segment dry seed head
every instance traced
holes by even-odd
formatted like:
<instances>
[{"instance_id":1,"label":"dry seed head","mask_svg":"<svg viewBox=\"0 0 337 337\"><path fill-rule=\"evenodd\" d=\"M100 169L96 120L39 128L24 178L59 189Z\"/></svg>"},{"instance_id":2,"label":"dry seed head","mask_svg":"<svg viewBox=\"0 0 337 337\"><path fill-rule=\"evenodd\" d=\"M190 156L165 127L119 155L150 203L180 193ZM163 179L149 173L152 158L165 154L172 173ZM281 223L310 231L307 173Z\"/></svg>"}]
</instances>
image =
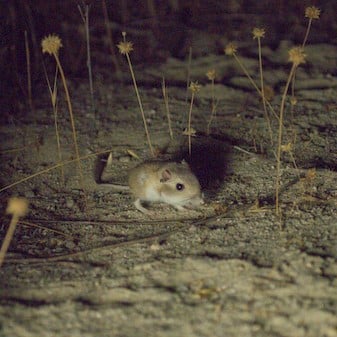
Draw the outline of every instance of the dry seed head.
<instances>
[{"instance_id":1,"label":"dry seed head","mask_svg":"<svg viewBox=\"0 0 337 337\"><path fill-rule=\"evenodd\" d=\"M312 20L313 19L319 19L320 15L320 9L314 6L308 6L310 7L306 7L305 12L305 17L306 17Z\"/></svg>"},{"instance_id":2,"label":"dry seed head","mask_svg":"<svg viewBox=\"0 0 337 337\"><path fill-rule=\"evenodd\" d=\"M214 69L209 70L206 74L207 78L212 81L215 79L216 75L216 73Z\"/></svg>"},{"instance_id":3,"label":"dry seed head","mask_svg":"<svg viewBox=\"0 0 337 337\"><path fill-rule=\"evenodd\" d=\"M60 38L56 35L49 35L43 39L41 43L43 53L49 53L50 55L55 54L57 55L60 48L63 46Z\"/></svg>"},{"instance_id":4,"label":"dry seed head","mask_svg":"<svg viewBox=\"0 0 337 337\"><path fill-rule=\"evenodd\" d=\"M132 50L133 52L133 43L129 41L126 41L126 36L127 34L124 30L122 33L123 41L120 42L117 46L119 50L120 53L124 55L129 54Z\"/></svg>"},{"instance_id":5,"label":"dry seed head","mask_svg":"<svg viewBox=\"0 0 337 337\"><path fill-rule=\"evenodd\" d=\"M133 43L129 41L123 41L121 42L117 45L117 46L119 50L120 53L124 55L127 54L129 54L133 49Z\"/></svg>"},{"instance_id":6,"label":"dry seed head","mask_svg":"<svg viewBox=\"0 0 337 337\"><path fill-rule=\"evenodd\" d=\"M252 32L253 36L253 39L259 38L257 39L264 38L265 34L265 29L261 28L259 28L255 27Z\"/></svg>"},{"instance_id":7,"label":"dry seed head","mask_svg":"<svg viewBox=\"0 0 337 337\"><path fill-rule=\"evenodd\" d=\"M192 137L196 136L196 131L195 129L191 127L190 130L190 132L186 127L183 131L182 134L186 136L192 136Z\"/></svg>"},{"instance_id":8,"label":"dry seed head","mask_svg":"<svg viewBox=\"0 0 337 337\"><path fill-rule=\"evenodd\" d=\"M293 63L293 64L297 66L303 63L305 63L306 53L305 55L304 51L302 47L294 47L290 49L288 53L289 55L289 61Z\"/></svg>"},{"instance_id":9,"label":"dry seed head","mask_svg":"<svg viewBox=\"0 0 337 337\"><path fill-rule=\"evenodd\" d=\"M313 169L308 169L307 173L306 174L306 180L311 181L315 179L317 175L316 170L315 168L311 168Z\"/></svg>"},{"instance_id":10,"label":"dry seed head","mask_svg":"<svg viewBox=\"0 0 337 337\"><path fill-rule=\"evenodd\" d=\"M293 147L293 145L290 141L288 144L282 145L281 146L281 151L286 152L291 152Z\"/></svg>"},{"instance_id":11,"label":"dry seed head","mask_svg":"<svg viewBox=\"0 0 337 337\"><path fill-rule=\"evenodd\" d=\"M28 210L28 203L27 199L20 197L13 197L9 199L6 211L7 214L10 214L16 216L21 217L25 216Z\"/></svg>"},{"instance_id":12,"label":"dry seed head","mask_svg":"<svg viewBox=\"0 0 337 337\"><path fill-rule=\"evenodd\" d=\"M201 87L202 86L197 83L199 82L191 82L189 88L192 92L192 93L196 93L200 91Z\"/></svg>"},{"instance_id":13,"label":"dry seed head","mask_svg":"<svg viewBox=\"0 0 337 337\"><path fill-rule=\"evenodd\" d=\"M292 106L298 105L297 104L297 98L295 97L291 97L290 102Z\"/></svg>"},{"instance_id":14,"label":"dry seed head","mask_svg":"<svg viewBox=\"0 0 337 337\"><path fill-rule=\"evenodd\" d=\"M224 51L226 55L234 55L237 51L237 45L235 43L231 42L232 43L228 43L225 48Z\"/></svg>"}]
</instances>

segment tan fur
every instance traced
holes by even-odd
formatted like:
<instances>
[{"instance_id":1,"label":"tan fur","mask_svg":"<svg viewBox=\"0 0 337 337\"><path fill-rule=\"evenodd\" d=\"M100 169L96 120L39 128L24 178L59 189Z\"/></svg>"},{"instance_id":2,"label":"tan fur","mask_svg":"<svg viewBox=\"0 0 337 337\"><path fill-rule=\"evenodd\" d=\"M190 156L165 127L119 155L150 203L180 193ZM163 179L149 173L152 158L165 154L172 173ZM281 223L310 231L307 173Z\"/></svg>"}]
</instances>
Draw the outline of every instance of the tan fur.
<instances>
[{"instance_id":1,"label":"tan fur","mask_svg":"<svg viewBox=\"0 0 337 337\"><path fill-rule=\"evenodd\" d=\"M153 162L145 162L130 170L128 182L130 189L136 200L135 203L136 208L145 213L148 212L146 208L142 206L142 201L147 202L163 202L171 205L180 210L187 208L197 208L203 201L199 182L186 163L151 161ZM177 183L184 187L180 190L177 189Z\"/></svg>"}]
</instances>

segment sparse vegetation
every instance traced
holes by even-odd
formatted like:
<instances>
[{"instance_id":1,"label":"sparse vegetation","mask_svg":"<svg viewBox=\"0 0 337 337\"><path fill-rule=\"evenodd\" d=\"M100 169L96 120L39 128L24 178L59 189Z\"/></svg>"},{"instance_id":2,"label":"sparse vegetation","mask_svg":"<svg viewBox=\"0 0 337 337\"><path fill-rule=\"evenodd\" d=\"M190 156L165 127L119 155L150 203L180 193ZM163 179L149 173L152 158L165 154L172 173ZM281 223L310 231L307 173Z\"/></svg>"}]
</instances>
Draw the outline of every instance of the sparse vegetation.
<instances>
[{"instance_id":1,"label":"sparse vegetation","mask_svg":"<svg viewBox=\"0 0 337 337\"><path fill-rule=\"evenodd\" d=\"M207 134L210 134L210 130L211 124L213 121L216 115L216 111L217 103L215 98L214 87L215 80L216 76L216 73L214 69L210 69L206 74L207 78L211 81L211 113L207 126Z\"/></svg>"},{"instance_id":2,"label":"sparse vegetation","mask_svg":"<svg viewBox=\"0 0 337 337\"><path fill-rule=\"evenodd\" d=\"M289 88L292 83L292 95L291 102L292 106L297 103L294 94L294 87L296 71L299 65L305 63L306 54L304 52L304 47L307 40L311 25L313 19L319 19L320 10L313 6L311 7L307 7L305 11L305 16L309 18L309 22L308 25L302 46L293 48L289 50L289 60L292 64L292 66L283 92L278 117L277 115L278 123L277 143L276 154L276 172L275 195L275 204L276 214L280 216L279 198L281 179L281 153L284 146L282 143L283 139L284 116L285 104ZM261 87L259 89L258 87L246 68L237 55L237 45L234 43L229 43L224 50L226 55L233 56L247 77L262 99L265 117L270 135L271 144L273 144L273 133L271 126L268 112L266 106L267 104L275 116L274 109L266 98L264 91L264 85L262 65L261 38L265 37L265 30L260 28L253 28L253 38L258 40L258 44L260 79L260 83ZM288 145L287 152L291 154L292 160L296 168L295 160Z\"/></svg>"},{"instance_id":3,"label":"sparse vegetation","mask_svg":"<svg viewBox=\"0 0 337 337\"><path fill-rule=\"evenodd\" d=\"M86 1L76 3L52 1L35 6L35 1L9 1L3 25L6 29L0 48L0 59L8 68L5 84L13 106L2 111L0 189L2 213L0 263L0 335L11 336L18 334L73 336L123 335L143 337L166 334L185 336L201 330L206 336L236 335L287 336L334 336L337 321L335 313L336 241L336 83L335 44L328 39L326 15L334 18L329 27L335 27L336 2L322 5L323 20L318 21L321 10L312 6L304 10L302 2L275 1L272 16L265 2L250 2L248 17L244 1L215 2L145 1L141 6L131 1ZM134 209L130 195L95 183L93 172L97 161L104 167L104 182L127 185L128 170L149 157L164 160L186 161L201 182L206 205L181 213L162 205L149 205L153 216L142 215ZM92 109L93 87L98 128L92 133ZM19 44L12 42L11 30L21 29ZM159 173L158 185L170 177L170 172ZM172 184L179 192L188 186L178 181ZM85 187L86 213L82 196ZM45 67L48 90L42 72ZM91 60L85 47L90 44ZM30 215L23 221L28 205Z\"/></svg>"},{"instance_id":4,"label":"sparse vegetation","mask_svg":"<svg viewBox=\"0 0 337 337\"><path fill-rule=\"evenodd\" d=\"M132 42L128 41L126 41L126 32L121 33L123 37L123 41L118 44L118 48L121 54L125 55L127 60L132 79L140 110L143 121L145 131L147 138L148 143L152 157L155 157L155 155L152 144L151 139L146 120L142 102L140 96L137 83L136 80L131 61L130 55L129 55L132 50L133 52L133 46Z\"/></svg>"},{"instance_id":5,"label":"sparse vegetation","mask_svg":"<svg viewBox=\"0 0 337 337\"><path fill-rule=\"evenodd\" d=\"M195 95L200 91L201 87L198 83L199 82L191 82L189 88L191 92L191 97L189 110L188 117L188 124L187 128L188 142L188 148L189 154L191 157L192 153L192 144L191 140L192 134L192 129L191 125L192 113L193 106Z\"/></svg>"},{"instance_id":6,"label":"sparse vegetation","mask_svg":"<svg viewBox=\"0 0 337 337\"><path fill-rule=\"evenodd\" d=\"M79 147L78 145L76 128L75 127L75 123L71 101L67 83L63 69L59 57L59 50L62 46L61 39L56 35L49 35L43 39L41 44L43 53L47 53L53 56L56 62L58 71L60 74L62 81L69 113L72 131L73 141L78 168L82 189L84 190L83 178L83 174L80 159ZM52 96L52 101L55 98Z\"/></svg>"},{"instance_id":7,"label":"sparse vegetation","mask_svg":"<svg viewBox=\"0 0 337 337\"><path fill-rule=\"evenodd\" d=\"M169 102L168 91L166 85L165 80L163 77L162 84L162 91L164 102L165 109L166 113L167 116L169 133L171 140L173 140L173 132L172 128L171 117L169 107Z\"/></svg>"}]
</instances>

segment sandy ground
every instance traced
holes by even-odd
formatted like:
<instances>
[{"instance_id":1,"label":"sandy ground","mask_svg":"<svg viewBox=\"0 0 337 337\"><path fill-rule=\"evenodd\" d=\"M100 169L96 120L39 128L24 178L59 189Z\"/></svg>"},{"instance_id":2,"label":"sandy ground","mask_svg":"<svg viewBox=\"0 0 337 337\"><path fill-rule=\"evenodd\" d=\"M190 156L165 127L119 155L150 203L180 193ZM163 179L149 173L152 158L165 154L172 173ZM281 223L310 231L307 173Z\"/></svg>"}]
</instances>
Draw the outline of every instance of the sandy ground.
<instances>
[{"instance_id":1,"label":"sandy ground","mask_svg":"<svg viewBox=\"0 0 337 337\"><path fill-rule=\"evenodd\" d=\"M75 163L64 166L64 184L59 169L51 170L1 192L3 215L8 196L24 195L30 202L30 212L17 228L5 263L0 270L0 336L145 336L204 336L337 337L337 173L337 111L336 107L337 79L330 75L336 68L336 47L331 45L312 45L307 48L308 62L298 69L296 80L297 106L286 105L283 144L292 143L292 151L282 154L281 216L275 216L275 154L278 123L275 116L271 116L273 146L270 140L261 101L232 58L221 55L198 56L191 63L191 80L198 80L203 85L195 100L192 113L192 126L196 131L192 146L192 158L187 157L187 137L181 133L186 126L189 102L186 98L186 62L171 58L161 65L135 68L153 144L160 158L187 159L198 176L204 191L206 204L197 210L180 213L165 205L151 205L152 217L144 215L135 209L130 195L95 185L94 172L97 162L94 152L111 151L112 161L105 171L111 182L126 183L128 169L150 156L132 83L124 84L95 77L95 114L92 109L87 82L69 81L81 156L90 156L81 162L82 180ZM23 149L2 155L0 179L2 187L55 165L58 161L53 115L46 89L35 111L1 127L2 150ZM286 63L289 42L282 42L277 50L264 49L268 62L265 71L266 83L276 91L271 103L278 114L282 91L291 65ZM64 100L59 101L59 120L63 161L75 158L68 113ZM160 85L163 74L167 82L174 140L170 140ZM214 91L217 102L216 116L207 135L213 91L205 75L212 67L218 74ZM255 46L247 46L243 61L258 82L258 69ZM1 235L5 234L10 217L2 220ZM130 155L130 151L138 155L140 160ZM125 78L130 79L126 68Z\"/></svg>"}]
</instances>

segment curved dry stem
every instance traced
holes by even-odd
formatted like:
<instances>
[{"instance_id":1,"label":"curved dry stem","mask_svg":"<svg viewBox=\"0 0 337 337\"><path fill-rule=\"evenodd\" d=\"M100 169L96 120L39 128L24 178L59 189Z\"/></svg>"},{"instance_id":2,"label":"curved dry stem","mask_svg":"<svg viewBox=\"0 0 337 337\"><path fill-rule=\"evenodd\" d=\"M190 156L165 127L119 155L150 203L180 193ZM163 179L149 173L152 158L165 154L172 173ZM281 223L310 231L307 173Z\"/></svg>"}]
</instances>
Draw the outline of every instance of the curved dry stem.
<instances>
[{"instance_id":1,"label":"curved dry stem","mask_svg":"<svg viewBox=\"0 0 337 337\"><path fill-rule=\"evenodd\" d=\"M131 75L138 102L142 117L145 130L147 138L148 143L150 150L152 156L155 157L154 151L152 145L149 132L148 129L144 111L143 108L137 84L133 69L129 53L127 53L125 54L127 59Z\"/></svg>"},{"instance_id":2,"label":"curved dry stem","mask_svg":"<svg viewBox=\"0 0 337 337\"><path fill-rule=\"evenodd\" d=\"M29 102L30 109L33 110L32 90L31 69L30 52L27 33L26 29L24 33L25 37L25 42L26 60L27 79L28 103Z\"/></svg>"},{"instance_id":3,"label":"curved dry stem","mask_svg":"<svg viewBox=\"0 0 337 337\"><path fill-rule=\"evenodd\" d=\"M302 44L302 48L304 48L307 41L310 30L311 28L312 20L310 17L308 24L305 36Z\"/></svg>"},{"instance_id":4,"label":"curved dry stem","mask_svg":"<svg viewBox=\"0 0 337 337\"><path fill-rule=\"evenodd\" d=\"M215 102L215 96L214 83L214 79L212 79L211 82L212 101L211 106L211 115L209 121L207 125L207 129L206 133L209 134L210 132L210 128L211 124L214 119L216 114L216 110L217 104Z\"/></svg>"},{"instance_id":5,"label":"curved dry stem","mask_svg":"<svg viewBox=\"0 0 337 337\"><path fill-rule=\"evenodd\" d=\"M243 71L244 73L250 81L253 86L261 97L263 100L263 94L256 84L255 82L248 72L248 71L236 54L234 53L233 55L235 59ZM273 114L277 119L279 118L276 114L274 109L271 105L269 101L266 99L265 98L265 102Z\"/></svg>"},{"instance_id":6,"label":"curved dry stem","mask_svg":"<svg viewBox=\"0 0 337 337\"><path fill-rule=\"evenodd\" d=\"M169 108L168 93L166 87L165 79L163 76L162 83L162 91L164 102L166 113L168 121L168 125L170 137L171 140L173 140L173 133L171 121L171 117Z\"/></svg>"},{"instance_id":7,"label":"curved dry stem","mask_svg":"<svg viewBox=\"0 0 337 337\"><path fill-rule=\"evenodd\" d=\"M264 113L267 124L268 129L271 142L272 146L273 144L273 135L271 127L271 125L267 109L266 104L266 100L264 90L263 68L262 63L262 57L261 44L261 40L258 36L257 42L258 40L258 46L259 60L260 78L260 82L262 98L264 110Z\"/></svg>"},{"instance_id":8,"label":"curved dry stem","mask_svg":"<svg viewBox=\"0 0 337 337\"><path fill-rule=\"evenodd\" d=\"M56 66L54 81L53 88L52 90L51 86L47 73L45 66L43 66L46 79L49 91L52 104L53 111L54 117L54 122L56 137L58 153L59 160L61 163L62 159L61 146L59 131L57 117L58 117L57 100L57 87L58 67ZM61 168L61 181L64 186L65 181L64 174L63 165Z\"/></svg>"},{"instance_id":9,"label":"curved dry stem","mask_svg":"<svg viewBox=\"0 0 337 337\"><path fill-rule=\"evenodd\" d=\"M188 98L188 91L190 83L191 71L192 52L192 48L190 45L189 49L188 60L187 68L186 81L186 92L185 101L187 104Z\"/></svg>"},{"instance_id":10,"label":"curved dry stem","mask_svg":"<svg viewBox=\"0 0 337 337\"><path fill-rule=\"evenodd\" d=\"M121 71L117 58L114 47L113 39L110 27L110 22L107 9L106 2L105 0L102 0L102 5L104 20L106 32L108 39L107 39L109 46L112 62L115 68L117 77L119 78L121 73Z\"/></svg>"},{"instance_id":11,"label":"curved dry stem","mask_svg":"<svg viewBox=\"0 0 337 337\"><path fill-rule=\"evenodd\" d=\"M18 223L18 225L23 225L29 227L33 227L41 229L52 232L56 234L60 235L67 238L71 240L75 240L75 238L73 236L69 235L57 230L43 226L39 225L29 222L20 220Z\"/></svg>"},{"instance_id":12,"label":"curved dry stem","mask_svg":"<svg viewBox=\"0 0 337 337\"><path fill-rule=\"evenodd\" d=\"M192 90L192 93L190 105L188 119L188 140L189 156L191 156L191 150L192 152L191 145L191 123L192 109L194 101L194 93Z\"/></svg>"},{"instance_id":13,"label":"curved dry stem","mask_svg":"<svg viewBox=\"0 0 337 337\"><path fill-rule=\"evenodd\" d=\"M68 87L66 81L65 75L59 59L57 54L53 54L55 58L60 74L64 88L69 112L72 130L73 140L75 149L76 161L77 159L82 188L83 190L83 175L80 160L79 149L78 147L77 136L74 119L71 101L70 98Z\"/></svg>"},{"instance_id":14,"label":"curved dry stem","mask_svg":"<svg viewBox=\"0 0 337 337\"><path fill-rule=\"evenodd\" d=\"M19 185L19 184L29 180L43 174L48 173L48 172L61 167L78 161L77 157L74 159L68 160L54 165L48 168L35 173L27 177L21 179L13 183L0 188L0 192L2 192L15 186ZM79 160L83 160L91 158L102 154L111 152L112 150L111 148L110 150L106 150L80 157Z\"/></svg>"},{"instance_id":15,"label":"curved dry stem","mask_svg":"<svg viewBox=\"0 0 337 337\"><path fill-rule=\"evenodd\" d=\"M279 215L279 199L280 179L281 153L282 140L283 126L284 112L285 102L287 95L288 90L295 71L297 67L296 64L293 64L290 72L288 78L282 97L282 99L280 107L279 124L278 135L277 152L276 157L277 163L276 172L275 195L275 204L276 214Z\"/></svg>"},{"instance_id":16,"label":"curved dry stem","mask_svg":"<svg viewBox=\"0 0 337 337\"><path fill-rule=\"evenodd\" d=\"M91 57L90 40L89 19L89 5L87 5L83 4L84 8L84 13L80 5L78 5L78 8L81 15L85 28L86 39L87 59L86 65L87 65L88 72L89 84L91 99L91 103L93 110L94 108L94 97L93 80L92 76Z\"/></svg>"}]
</instances>

